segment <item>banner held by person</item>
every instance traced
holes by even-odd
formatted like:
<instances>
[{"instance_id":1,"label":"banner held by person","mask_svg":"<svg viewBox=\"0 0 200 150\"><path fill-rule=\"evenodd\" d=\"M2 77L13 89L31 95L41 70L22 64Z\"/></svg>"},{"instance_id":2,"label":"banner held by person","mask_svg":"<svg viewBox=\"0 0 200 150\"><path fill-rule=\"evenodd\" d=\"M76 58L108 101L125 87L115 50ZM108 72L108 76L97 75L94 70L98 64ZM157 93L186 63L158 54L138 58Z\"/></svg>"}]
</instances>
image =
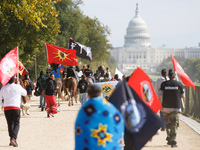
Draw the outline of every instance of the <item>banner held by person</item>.
<instances>
[{"instance_id":1,"label":"banner held by person","mask_svg":"<svg viewBox=\"0 0 200 150\"><path fill-rule=\"evenodd\" d=\"M108 100L112 93L116 87L116 86L118 83L118 81L110 81L106 82L102 82L94 83L92 84L95 85L99 87L100 87L100 88L102 92L104 97Z\"/></svg>"},{"instance_id":2,"label":"banner held by person","mask_svg":"<svg viewBox=\"0 0 200 150\"><path fill-rule=\"evenodd\" d=\"M181 80L185 86L191 86L195 89L196 89L194 83L192 81L184 71L180 65L172 55L171 53L172 64L173 62L174 69L179 76L180 76Z\"/></svg>"},{"instance_id":3,"label":"banner held by person","mask_svg":"<svg viewBox=\"0 0 200 150\"><path fill-rule=\"evenodd\" d=\"M129 86L126 81L121 81L123 82L119 82L111 96L110 95L109 102L110 102L119 110L124 118L125 122L125 129L126 127L125 134L125 146L130 147L136 150L140 150L147 143L163 124L164 123L162 119L155 113L143 102L139 96L136 91Z\"/></svg>"},{"instance_id":4,"label":"banner held by person","mask_svg":"<svg viewBox=\"0 0 200 150\"><path fill-rule=\"evenodd\" d=\"M82 58L92 61L92 55L91 48L89 47L87 47L77 42L76 42L71 38L70 37L69 44L69 49L73 49L76 50L76 55Z\"/></svg>"},{"instance_id":5,"label":"banner held by person","mask_svg":"<svg viewBox=\"0 0 200 150\"><path fill-rule=\"evenodd\" d=\"M77 62L76 51L72 49L67 49L60 47L52 45L46 43L47 55L48 63L55 63L71 66L77 66Z\"/></svg>"},{"instance_id":6,"label":"banner held by person","mask_svg":"<svg viewBox=\"0 0 200 150\"><path fill-rule=\"evenodd\" d=\"M19 69L18 71L20 74L21 75L24 77L25 74L29 74L29 72L28 71L20 61L18 61Z\"/></svg>"},{"instance_id":7,"label":"banner held by person","mask_svg":"<svg viewBox=\"0 0 200 150\"><path fill-rule=\"evenodd\" d=\"M16 47L5 55L0 62L0 81L2 84L2 86L6 85L11 78L12 77L18 72L18 48Z\"/></svg>"},{"instance_id":8,"label":"banner held by person","mask_svg":"<svg viewBox=\"0 0 200 150\"><path fill-rule=\"evenodd\" d=\"M147 106L148 106L156 113L160 110L161 106L161 104L155 92L150 80L148 76L142 69L138 67L134 72L129 79L128 83L130 87L136 91L139 96Z\"/></svg>"}]
</instances>

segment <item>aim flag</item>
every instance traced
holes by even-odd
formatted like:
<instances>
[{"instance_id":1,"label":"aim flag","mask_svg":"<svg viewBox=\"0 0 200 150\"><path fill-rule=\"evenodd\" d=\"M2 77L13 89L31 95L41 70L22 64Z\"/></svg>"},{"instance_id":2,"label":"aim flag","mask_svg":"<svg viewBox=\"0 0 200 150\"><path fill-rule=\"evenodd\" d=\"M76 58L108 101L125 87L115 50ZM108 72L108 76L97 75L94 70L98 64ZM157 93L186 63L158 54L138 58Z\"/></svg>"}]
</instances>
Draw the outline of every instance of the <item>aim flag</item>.
<instances>
[{"instance_id":1,"label":"aim flag","mask_svg":"<svg viewBox=\"0 0 200 150\"><path fill-rule=\"evenodd\" d=\"M77 66L77 64L76 51L72 49L67 49L60 47L59 47L52 45L46 43L47 55L48 63L55 63L71 66Z\"/></svg>"},{"instance_id":2,"label":"aim flag","mask_svg":"<svg viewBox=\"0 0 200 150\"><path fill-rule=\"evenodd\" d=\"M121 113L124 118L125 124L125 148L128 149L140 150L156 133L164 123L164 121L155 113L143 102L139 96L136 91L135 91L128 85L126 81L121 81L123 82L119 82L116 88L109 99L109 103L110 101Z\"/></svg>"},{"instance_id":3,"label":"aim flag","mask_svg":"<svg viewBox=\"0 0 200 150\"><path fill-rule=\"evenodd\" d=\"M29 74L29 72L28 71L20 61L18 61L19 70L18 71L20 74L21 75L24 77L25 74Z\"/></svg>"},{"instance_id":4,"label":"aim flag","mask_svg":"<svg viewBox=\"0 0 200 150\"><path fill-rule=\"evenodd\" d=\"M76 55L85 59L92 61L92 55L91 48L89 47L87 47L77 42L76 42L71 38L70 37L69 45L69 49L73 49L76 50Z\"/></svg>"},{"instance_id":5,"label":"aim flag","mask_svg":"<svg viewBox=\"0 0 200 150\"><path fill-rule=\"evenodd\" d=\"M162 107L160 102L155 92L150 80L148 76L142 69L138 67L131 76L128 81L129 86L134 90L135 90L144 103L149 107L156 113L160 110L161 106Z\"/></svg>"},{"instance_id":6,"label":"aim flag","mask_svg":"<svg viewBox=\"0 0 200 150\"><path fill-rule=\"evenodd\" d=\"M171 58L173 63L174 69L176 72L180 77L182 81L185 86L191 86L195 89L196 89L194 83L192 81L184 71L182 68L172 55L171 53Z\"/></svg>"},{"instance_id":7,"label":"aim flag","mask_svg":"<svg viewBox=\"0 0 200 150\"><path fill-rule=\"evenodd\" d=\"M118 81L109 81L107 82L103 82L93 83L93 85L95 85L99 87L100 87L101 91L102 91L103 95L106 99L110 99L109 98L116 87L116 86L118 83Z\"/></svg>"},{"instance_id":8,"label":"aim flag","mask_svg":"<svg viewBox=\"0 0 200 150\"><path fill-rule=\"evenodd\" d=\"M2 84L2 86L6 85L11 78L12 77L18 72L18 49L16 46L16 48L12 50L4 56L2 60L0 62L0 81Z\"/></svg>"}]
</instances>

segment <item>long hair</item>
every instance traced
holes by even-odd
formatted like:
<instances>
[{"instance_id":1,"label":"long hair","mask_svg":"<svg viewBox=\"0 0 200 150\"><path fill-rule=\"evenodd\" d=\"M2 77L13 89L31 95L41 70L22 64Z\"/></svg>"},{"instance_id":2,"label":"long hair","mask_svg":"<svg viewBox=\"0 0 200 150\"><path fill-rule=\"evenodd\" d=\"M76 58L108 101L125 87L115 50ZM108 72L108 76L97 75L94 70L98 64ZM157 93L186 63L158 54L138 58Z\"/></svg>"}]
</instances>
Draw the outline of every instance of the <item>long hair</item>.
<instances>
[{"instance_id":1,"label":"long hair","mask_svg":"<svg viewBox=\"0 0 200 150\"><path fill-rule=\"evenodd\" d=\"M166 69L162 69L161 72L161 74L165 79L167 82L167 77L166 79L167 75L167 70Z\"/></svg>"}]
</instances>

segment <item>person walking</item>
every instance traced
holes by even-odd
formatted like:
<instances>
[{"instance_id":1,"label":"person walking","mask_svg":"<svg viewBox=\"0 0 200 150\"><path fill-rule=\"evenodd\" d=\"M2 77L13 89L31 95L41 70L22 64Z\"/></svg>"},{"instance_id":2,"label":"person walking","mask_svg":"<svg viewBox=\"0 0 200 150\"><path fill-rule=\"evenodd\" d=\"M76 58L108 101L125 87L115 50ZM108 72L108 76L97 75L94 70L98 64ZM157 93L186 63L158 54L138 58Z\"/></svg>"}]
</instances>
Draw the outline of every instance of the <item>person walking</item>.
<instances>
[{"instance_id":1,"label":"person walking","mask_svg":"<svg viewBox=\"0 0 200 150\"><path fill-rule=\"evenodd\" d=\"M45 91L45 97L47 105L46 107L47 115L48 119L50 116L50 114L53 118L55 113L56 115L58 111L57 103L56 105L56 103L54 93L55 95L54 91L59 88L57 87L55 87L53 83L53 81L55 78L54 74L50 74L50 77L46 80L46 84L44 89Z\"/></svg>"},{"instance_id":2,"label":"person walking","mask_svg":"<svg viewBox=\"0 0 200 150\"><path fill-rule=\"evenodd\" d=\"M15 77L12 77L9 81L5 86L1 88L0 93L0 99L1 105L4 109L5 119L6 117L7 122L9 135L10 139L10 144L8 145L16 147L18 146L16 139L17 140L20 124L20 110L21 96L25 96L27 95L27 91L20 85L18 84L14 84ZM2 102L2 99L4 99L4 102Z\"/></svg>"},{"instance_id":3,"label":"person walking","mask_svg":"<svg viewBox=\"0 0 200 150\"><path fill-rule=\"evenodd\" d=\"M28 116L29 114L28 109L29 111L31 103L32 92L34 88L34 84L33 83L30 79L28 74L25 74L24 76L23 83L25 88L27 92L27 102L24 104L22 104L23 109Z\"/></svg>"},{"instance_id":4,"label":"person walking","mask_svg":"<svg viewBox=\"0 0 200 150\"><path fill-rule=\"evenodd\" d=\"M43 111L46 105L46 102L45 97L46 96L42 95L42 91L44 90L47 78L44 76L44 72L42 70L40 73L40 76L37 80L36 89L35 90L36 92L39 88L40 98L40 104L39 109L40 107L42 112Z\"/></svg>"},{"instance_id":5,"label":"person walking","mask_svg":"<svg viewBox=\"0 0 200 150\"><path fill-rule=\"evenodd\" d=\"M161 77L160 78L156 80L155 87L155 91L158 97L159 98L159 90L161 86L161 84L165 81L169 80L169 79L167 75L167 70L166 69L162 69L161 72ZM161 110L160 112L160 116L163 120L164 119L163 116L163 114ZM162 128L161 126L161 131L164 131L165 129L165 124ZM162 103L162 97L160 97L160 98L159 101L160 99L161 105Z\"/></svg>"},{"instance_id":6,"label":"person walking","mask_svg":"<svg viewBox=\"0 0 200 150\"><path fill-rule=\"evenodd\" d=\"M89 84L90 83L86 80L86 76L84 75L82 75L81 79L78 84L78 88L80 93L80 100L82 105L86 102L87 98L87 88Z\"/></svg>"},{"instance_id":7,"label":"person walking","mask_svg":"<svg viewBox=\"0 0 200 150\"><path fill-rule=\"evenodd\" d=\"M172 146L170 147L174 148L172 147L177 147L177 143L176 139L177 131L179 120L179 114L181 111L181 98L184 98L184 92L182 84L180 82L176 81L176 75L174 71L172 70L168 73L170 80L166 81L163 82L159 91L159 96L160 100L162 97L162 106L161 111L163 112L163 116L166 122L166 130L167 136L166 140L168 141L167 144Z\"/></svg>"}]
</instances>

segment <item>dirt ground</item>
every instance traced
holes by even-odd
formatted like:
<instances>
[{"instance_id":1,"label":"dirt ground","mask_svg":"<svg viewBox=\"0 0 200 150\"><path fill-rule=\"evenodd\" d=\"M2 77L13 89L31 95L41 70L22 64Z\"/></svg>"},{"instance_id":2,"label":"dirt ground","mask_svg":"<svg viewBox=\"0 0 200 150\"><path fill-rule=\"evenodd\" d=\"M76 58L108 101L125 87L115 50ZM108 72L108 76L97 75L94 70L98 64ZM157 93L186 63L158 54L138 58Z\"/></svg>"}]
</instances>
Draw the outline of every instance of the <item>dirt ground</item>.
<instances>
[{"instance_id":1,"label":"dirt ground","mask_svg":"<svg viewBox=\"0 0 200 150\"><path fill-rule=\"evenodd\" d=\"M74 142L75 144L74 135L74 125L77 114L79 109L82 104L78 103L73 106L69 107L66 102L62 102L60 109L60 113L56 114L54 118L46 118L46 112L42 111L38 108L39 104L39 97L32 97L32 106L30 110L30 115L22 116L20 122L20 128L17 141L19 146L13 149L25 150L41 150L39 149L48 150L74 150ZM191 129L188 125L181 121L180 120L180 125L177 136L178 148L172 148L177 150L200 150L200 135ZM166 132L162 131L160 135L154 136L152 142L148 142L142 150L166 150L171 149L171 147L166 144ZM0 110L0 150L8 150L14 147L8 146L9 142L9 139L6 120L2 110Z\"/></svg>"}]
</instances>

